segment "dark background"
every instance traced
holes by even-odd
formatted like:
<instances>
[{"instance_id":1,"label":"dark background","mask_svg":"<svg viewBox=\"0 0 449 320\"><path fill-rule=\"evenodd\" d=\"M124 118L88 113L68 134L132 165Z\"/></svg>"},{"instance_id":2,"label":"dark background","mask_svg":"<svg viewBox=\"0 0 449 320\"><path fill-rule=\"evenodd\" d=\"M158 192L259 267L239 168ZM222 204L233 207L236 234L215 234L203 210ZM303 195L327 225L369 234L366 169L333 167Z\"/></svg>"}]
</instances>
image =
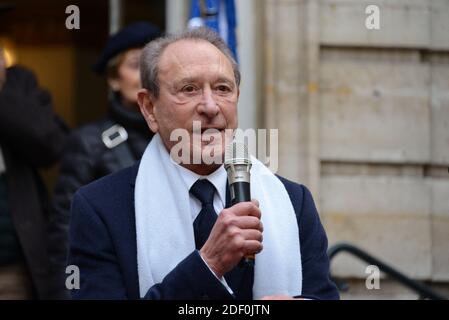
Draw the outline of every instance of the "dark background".
<instances>
[{"instance_id":1,"label":"dark background","mask_svg":"<svg viewBox=\"0 0 449 320\"><path fill-rule=\"evenodd\" d=\"M42 87L49 90L53 99L55 112L61 116L72 129L103 117L107 109L107 88L106 79L93 73L90 68L97 60L107 40L109 33L109 0L39 0L35 1L27 0L16 0L10 1L0 0L0 5L7 5L12 4L14 8L0 16L0 43L13 58L15 64L23 65L34 71ZM138 20L145 20L154 24L165 30L165 0L127 0L122 2L122 26ZM80 12L80 30L67 30L66 25L66 20L69 14L64 13L68 5L78 5ZM58 172L57 168L49 168L41 172L48 187L52 189Z\"/></svg>"}]
</instances>

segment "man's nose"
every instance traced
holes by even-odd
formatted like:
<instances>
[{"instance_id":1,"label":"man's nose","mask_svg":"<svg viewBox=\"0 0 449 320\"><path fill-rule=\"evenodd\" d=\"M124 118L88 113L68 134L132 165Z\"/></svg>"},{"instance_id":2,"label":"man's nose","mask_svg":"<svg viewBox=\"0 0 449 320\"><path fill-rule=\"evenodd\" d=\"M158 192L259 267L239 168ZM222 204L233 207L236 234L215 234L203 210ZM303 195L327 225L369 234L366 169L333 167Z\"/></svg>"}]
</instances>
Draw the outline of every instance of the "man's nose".
<instances>
[{"instance_id":1,"label":"man's nose","mask_svg":"<svg viewBox=\"0 0 449 320\"><path fill-rule=\"evenodd\" d=\"M209 117L213 117L216 116L219 111L219 107L213 95L213 91L209 88L205 88L203 92L202 102L199 107L199 112Z\"/></svg>"}]
</instances>

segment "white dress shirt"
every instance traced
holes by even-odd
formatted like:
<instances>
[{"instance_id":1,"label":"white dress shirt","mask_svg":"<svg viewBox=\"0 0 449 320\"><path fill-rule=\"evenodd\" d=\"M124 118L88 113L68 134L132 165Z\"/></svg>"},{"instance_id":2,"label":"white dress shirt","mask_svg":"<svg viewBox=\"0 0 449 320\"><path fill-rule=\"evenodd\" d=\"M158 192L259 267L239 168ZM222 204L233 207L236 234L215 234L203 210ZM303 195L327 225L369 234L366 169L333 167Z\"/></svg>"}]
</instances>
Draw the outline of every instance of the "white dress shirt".
<instances>
[{"instance_id":1,"label":"white dress shirt","mask_svg":"<svg viewBox=\"0 0 449 320\"><path fill-rule=\"evenodd\" d=\"M216 190L213 201L213 206L217 215L225 208L226 202L226 194L227 174L223 165L211 174L207 176L201 176L177 164L174 165L180 174L187 190L189 191L195 182L200 179L206 179L213 184ZM194 196L190 195L189 199L190 203L190 212L192 219L192 227L195 220L202 208L201 202ZM224 277L218 278L218 277L200 255L200 256L209 269L226 288L230 294L234 293L227 283Z\"/></svg>"}]
</instances>

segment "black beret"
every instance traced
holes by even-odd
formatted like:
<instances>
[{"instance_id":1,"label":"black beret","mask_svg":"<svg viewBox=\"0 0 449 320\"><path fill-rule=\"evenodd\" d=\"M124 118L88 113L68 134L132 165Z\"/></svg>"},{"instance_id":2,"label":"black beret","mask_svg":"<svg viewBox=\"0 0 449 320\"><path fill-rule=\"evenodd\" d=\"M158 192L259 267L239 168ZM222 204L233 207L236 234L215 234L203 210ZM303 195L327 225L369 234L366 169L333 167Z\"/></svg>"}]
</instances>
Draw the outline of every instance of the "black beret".
<instances>
[{"instance_id":1,"label":"black beret","mask_svg":"<svg viewBox=\"0 0 449 320\"><path fill-rule=\"evenodd\" d=\"M140 22L136 22L129 25L120 30L109 38L103 51L99 59L92 67L93 71L99 74L104 74L108 61L116 55L129 49L143 46L148 42L160 36L161 32L159 28L147 22L141 21Z\"/></svg>"}]
</instances>

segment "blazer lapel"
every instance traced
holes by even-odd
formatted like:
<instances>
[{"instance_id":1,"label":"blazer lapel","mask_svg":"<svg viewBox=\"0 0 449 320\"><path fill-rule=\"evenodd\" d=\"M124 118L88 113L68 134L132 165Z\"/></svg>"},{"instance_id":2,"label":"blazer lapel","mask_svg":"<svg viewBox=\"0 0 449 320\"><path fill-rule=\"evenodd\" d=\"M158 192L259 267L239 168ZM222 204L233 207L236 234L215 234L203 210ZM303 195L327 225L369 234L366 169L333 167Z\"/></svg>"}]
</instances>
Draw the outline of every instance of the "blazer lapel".
<instances>
[{"instance_id":1,"label":"blazer lapel","mask_svg":"<svg viewBox=\"0 0 449 320\"><path fill-rule=\"evenodd\" d=\"M140 297L138 274L137 255L136 230L135 215L134 197L135 181L136 179L140 161L139 161L130 169L129 183L127 186L127 192L123 200L126 205L124 208L122 225L123 229L122 235L125 246L121 253L124 268L124 276L127 281L127 288L130 299L139 299Z\"/></svg>"}]
</instances>

